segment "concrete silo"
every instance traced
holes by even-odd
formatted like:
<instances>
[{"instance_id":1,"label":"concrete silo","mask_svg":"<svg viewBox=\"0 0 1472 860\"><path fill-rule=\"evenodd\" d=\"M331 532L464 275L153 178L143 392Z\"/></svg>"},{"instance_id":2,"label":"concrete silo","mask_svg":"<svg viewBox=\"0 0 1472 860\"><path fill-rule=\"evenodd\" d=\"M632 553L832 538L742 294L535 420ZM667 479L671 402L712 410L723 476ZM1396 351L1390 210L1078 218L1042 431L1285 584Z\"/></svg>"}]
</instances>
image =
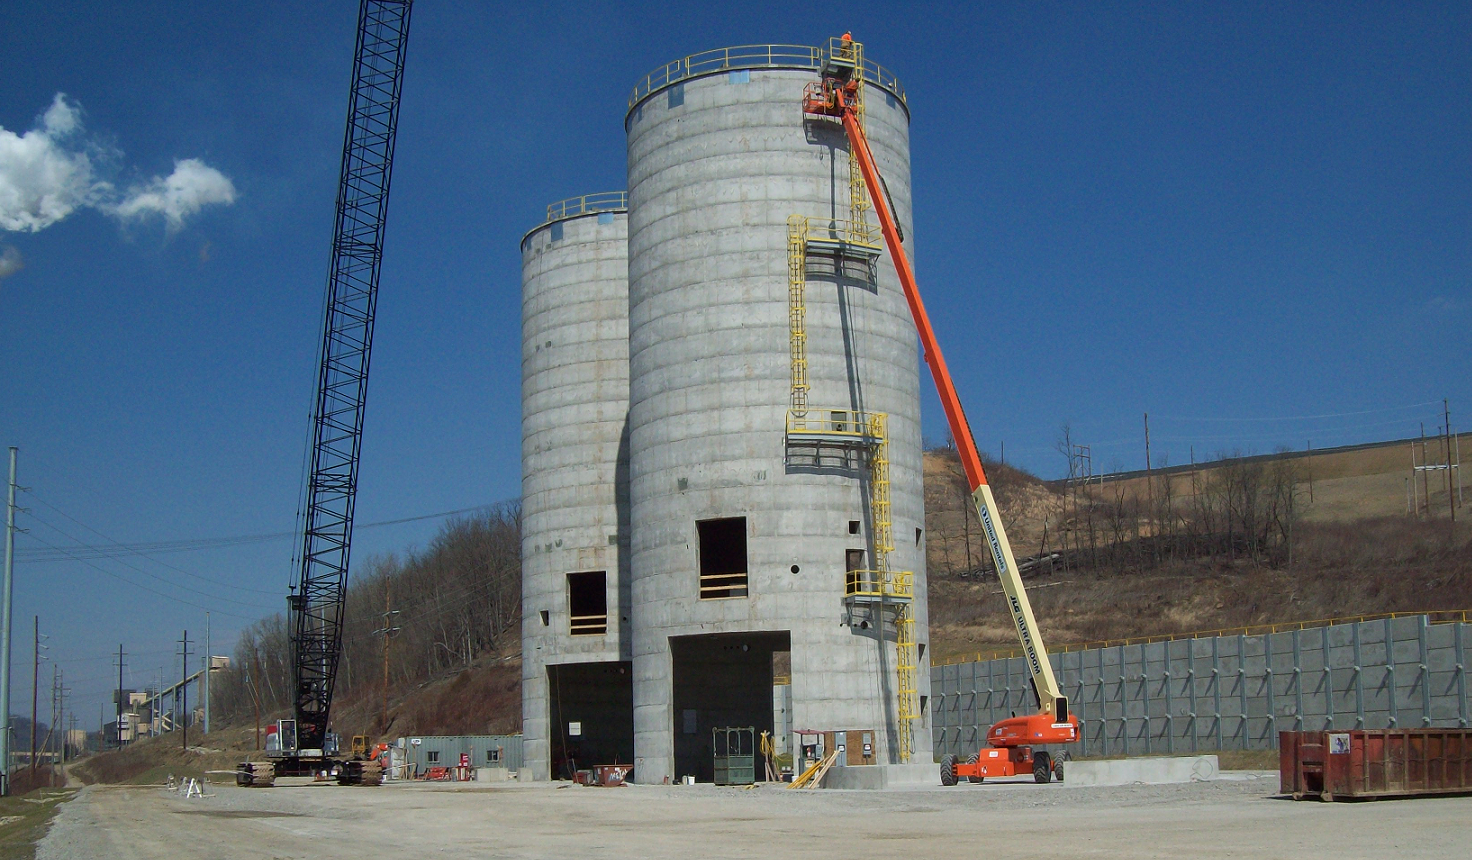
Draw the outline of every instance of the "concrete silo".
<instances>
[{"instance_id":1,"label":"concrete silo","mask_svg":"<svg viewBox=\"0 0 1472 860\"><path fill-rule=\"evenodd\" d=\"M627 410L628 378L626 194L619 192L570 199L550 206L547 220L523 237L522 465L523 683L525 778L565 777L564 761L629 761L632 755L632 704L628 599Z\"/></svg>"},{"instance_id":2,"label":"concrete silo","mask_svg":"<svg viewBox=\"0 0 1472 860\"><path fill-rule=\"evenodd\" d=\"M866 205L862 180L852 183L847 140L837 122L803 115L802 98L830 54L815 47L762 46L709 52L669 64L635 88L626 120L629 190L630 552L635 778L646 783L689 774L708 779L712 727L772 728L772 677L790 664L792 720L796 729L849 732L849 763L930 762L922 477L917 339L906 303ZM911 236L908 112L899 83L883 69L863 61L867 133L907 239Z\"/></svg>"}]
</instances>

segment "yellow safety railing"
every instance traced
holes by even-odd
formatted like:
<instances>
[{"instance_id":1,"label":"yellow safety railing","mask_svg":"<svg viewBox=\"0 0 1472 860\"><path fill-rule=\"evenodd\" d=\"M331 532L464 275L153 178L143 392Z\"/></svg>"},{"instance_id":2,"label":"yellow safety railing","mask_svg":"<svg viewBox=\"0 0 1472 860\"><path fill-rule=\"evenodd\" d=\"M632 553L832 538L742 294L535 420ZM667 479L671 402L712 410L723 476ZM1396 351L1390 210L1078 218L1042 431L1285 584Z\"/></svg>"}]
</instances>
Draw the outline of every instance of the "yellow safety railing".
<instances>
[{"instance_id":1,"label":"yellow safety railing","mask_svg":"<svg viewBox=\"0 0 1472 860\"><path fill-rule=\"evenodd\" d=\"M734 46L693 54L666 64L650 73L634 87L628 101L629 111L651 94L667 86L691 78L727 70L762 68L791 68L821 70L828 54L825 50L814 46L779 45ZM863 59L861 78L889 91L903 104L907 102L904 90L894 73L876 64Z\"/></svg>"},{"instance_id":2,"label":"yellow safety railing","mask_svg":"<svg viewBox=\"0 0 1472 860\"><path fill-rule=\"evenodd\" d=\"M1363 622L1400 618L1427 616L1431 623L1472 623L1472 610L1433 610L1384 613L1222 628L1182 633L1098 640L1048 647L1051 653L1062 653L1174 641L1241 635L1257 635L1304 630ZM999 647L969 654L946 658L932 662L932 666L939 666L1023 656L1022 648Z\"/></svg>"},{"instance_id":3,"label":"yellow safety railing","mask_svg":"<svg viewBox=\"0 0 1472 860\"><path fill-rule=\"evenodd\" d=\"M814 435L849 437L860 440L873 440L873 417L878 414L852 410L810 407L801 413L790 409L787 418L787 434L791 436L807 434Z\"/></svg>"},{"instance_id":4,"label":"yellow safety railing","mask_svg":"<svg viewBox=\"0 0 1472 860\"><path fill-rule=\"evenodd\" d=\"M628 195L626 191L616 192L604 192L569 198L552 204L547 207L547 222L598 212L628 210Z\"/></svg>"},{"instance_id":5,"label":"yellow safety railing","mask_svg":"<svg viewBox=\"0 0 1472 860\"><path fill-rule=\"evenodd\" d=\"M845 595L853 597L868 597L877 598L881 596L898 599L910 599L913 595L914 574L910 571L895 571L870 569L847 570L845 578Z\"/></svg>"},{"instance_id":6,"label":"yellow safety railing","mask_svg":"<svg viewBox=\"0 0 1472 860\"><path fill-rule=\"evenodd\" d=\"M607 613L594 615L570 616L570 635L601 635L606 633L607 627Z\"/></svg>"},{"instance_id":7,"label":"yellow safety railing","mask_svg":"<svg viewBox=\"0 0 1472 860\"><path fill-rule=\"evenodd\" d=\"M816 219L806 219L809 223L807 237L808 242L821 241L844 242L864 246L869 246L877 249L882 247L882 235L878 226L869 224L867 220L831 219L820 221ZM862 186L862 175L858 178Z\"/></svg>"}]
</instances>

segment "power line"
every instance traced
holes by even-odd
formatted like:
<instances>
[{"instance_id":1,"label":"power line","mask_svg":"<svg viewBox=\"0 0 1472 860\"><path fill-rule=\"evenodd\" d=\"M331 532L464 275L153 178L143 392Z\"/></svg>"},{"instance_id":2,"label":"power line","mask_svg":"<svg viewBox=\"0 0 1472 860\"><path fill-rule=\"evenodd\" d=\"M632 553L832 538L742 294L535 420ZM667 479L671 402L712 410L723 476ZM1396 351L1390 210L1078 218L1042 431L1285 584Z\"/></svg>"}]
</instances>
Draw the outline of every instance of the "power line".
<instances>
[{"instance_id":1,"label":"power line","mask_svg":"<svg viewBox=\"0 0 1472 860\"><path fill-rule=\"evenodd\" d=\"M216 612L220 614L249 621L259 620L257 618L243 615L200 604L171 595L133 581L113 571L108 570L81 558L73 559L105 575L111 576L131 586L175 602L194 607L202 610ZM65 550L38 537L31 535L32 539L36 540L51 548L64 552Z\"/></svg>"},{"instance_id":2,"label":"power line","mask_svg":"<svg viewBox=\"0 0 1472 860\"><path fill-rule=\"evenodd\" d=\"M125 553L136 555L150 560L164 567L194 578L222 587L237 590L262 594L277 594L275 590L270 591L239 586L217 581L208 577L182 569L152 557L146 553L136 549L125 549ZM61 510L30 491L29 495L46 507L101 538L113 546L123 547L108 536Z\"/></svg>"},{"instance_id":3,"label":"power line","mask_svg":"<svg viewBox=\"0 0 1472 860\"><path fill-rule=\"evenodd\" d=\"M32 563L62 559L75 560L80 557L91 558L113 558L120 555L167 554L218 549L299 538L299 532L273 532L208 538L182 539L151 542L115 543L109 548L83 546L64 549L60 552L26 551L23 556ZM453 516L491 509L500 503L490 503L471 507L355 525L355 530L384 527Z\"/></svg>"},{"instance_id":4,"label":"power line","mask_svg":"<svg viewBox=\"0 0 1472 860\"><path fill-rule=\"evenodd\" d=\"M1331 413L1315 415L1268 417L1193 417L1166 415L1157 415L1157 418L1179 421L1224 422L1264 422L1310 420L1349 417L1407 410L1433 405L1439 405L1441 401L1435 400L1401 406L1339 413Z\"/></svg>"},{"instance_id":5,"label":"power line","mask_svg":"<svg viewBox=\"0 0 1472 860\"><path fill-rule=\"evenodd\" d=\"M217 595L177 583L165 577L128 563L117 558L112 560L129 569L159 581L173 588L199 595L213 600L217 600L251 608L268 610L271 608L266 606ZM81 543L79 539L53 524L31 514L30 516L38 522L72 540Z\"/></svg>"}]
</instances>

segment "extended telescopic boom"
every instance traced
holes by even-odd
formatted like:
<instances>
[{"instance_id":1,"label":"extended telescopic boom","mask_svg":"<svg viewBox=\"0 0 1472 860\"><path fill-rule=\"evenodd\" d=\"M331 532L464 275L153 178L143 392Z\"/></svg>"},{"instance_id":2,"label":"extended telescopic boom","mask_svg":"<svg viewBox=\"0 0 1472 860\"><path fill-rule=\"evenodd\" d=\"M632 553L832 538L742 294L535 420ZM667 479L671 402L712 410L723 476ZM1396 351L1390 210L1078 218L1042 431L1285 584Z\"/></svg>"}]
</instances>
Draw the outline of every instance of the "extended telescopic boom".
<instances>
[{"instance_id":1,"label":"extended telescopic boom","mask_svg":"<svg viewBox=\"0 0 1472 860\"><path fill-rule=\"evenodd\" d=\"M901 235L858 114L857 89L861 84L863 69L854 69L849 79L825 78L821 90L810 91L804 100L805 112L840 117L859 165L890 256L893 261L920 338L926 361L932 374L1008 604L1039 700L1040 711L1054 724L1068 723L1068 703L1057 682L1040 634L975 443L944 358L920 296L911 264L903 248ZM846 38L842 44L853 45Z\"/></svg>"}]
</instances>

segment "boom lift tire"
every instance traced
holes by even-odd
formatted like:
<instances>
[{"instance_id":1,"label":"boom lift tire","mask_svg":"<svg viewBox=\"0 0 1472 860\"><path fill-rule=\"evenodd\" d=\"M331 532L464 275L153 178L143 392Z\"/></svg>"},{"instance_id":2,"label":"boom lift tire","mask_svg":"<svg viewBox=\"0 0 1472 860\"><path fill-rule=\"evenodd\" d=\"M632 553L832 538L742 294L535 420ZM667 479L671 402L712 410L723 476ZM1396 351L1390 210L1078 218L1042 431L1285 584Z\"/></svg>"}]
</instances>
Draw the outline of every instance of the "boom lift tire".
<instances>
[{"instance_id":1,"label":"boom lift tire","mask_svg":"<svg viewBox=\"0 0 1472 860\"><path fill-rule=\"evenodd\" d=\"M979 784L983 783L985 778L980 776L968 776L967 779L970 784ZM967 763L973 765L977 764L980 758L979 752L972 754Z\"/></svg>"},{"instance_id":2,"label":"boom lift tire","mask_svg":"<svg viewBox=\"0 0 1472 860\"><path fill-rule=\"evenodd\" d=\"M956 756L948 754L942 758L940 765L940 772L941 784L944 786L953 786L957 784L956 767Z\"/></svg>"},{"instance_id":3,"label":"boom lift tire","mask_svg":"<svg viewBox=\"0 0 1472 860\"><path fill-rule=\"evenodd\" d=\"M1053 772L1051 758L1047 752L1038 752L1034 757L1033 773L1036 783L1041 784L1047 784L1052 780Z\"/></svg>"}]
</instances>

